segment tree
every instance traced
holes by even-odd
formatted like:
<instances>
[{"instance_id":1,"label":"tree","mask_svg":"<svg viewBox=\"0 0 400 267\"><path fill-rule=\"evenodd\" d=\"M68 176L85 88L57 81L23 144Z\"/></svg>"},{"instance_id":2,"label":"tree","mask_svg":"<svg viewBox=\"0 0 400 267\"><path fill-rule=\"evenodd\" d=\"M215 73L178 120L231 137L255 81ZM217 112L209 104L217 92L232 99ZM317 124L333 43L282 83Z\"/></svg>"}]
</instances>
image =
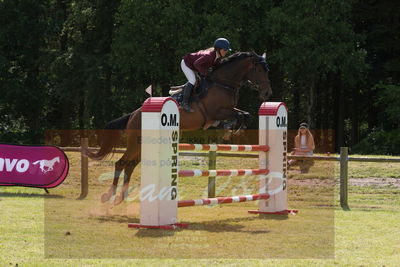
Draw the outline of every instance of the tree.
<instances>
[{"instance_id":1,"label":"tree","mask_svg":"<svg viewBox=\"0 0 400 267\"><path fill-rule=\"evenodd\" d=\"M49 30L47 20L47 9L49 4L47 0L35 1L19 1L5 0L0 2L0 21L2 25L0 32L0 74L1 90L0 107L1 117L6 119L6 121L12 125L15 121L19 128L18 132L25 136L18 135L21 140L12 140L15 142L37 142L42 135L43 126L42 122L45 115L44 105L47 95L47 86L46 82L48 73L42 72L46 62L46 54L42 51L42 47L45 46L47 34Z\"/></svg>"},{"instance_id":2,"label":"tree","mask_svg":"<svg viewBox=\"0 0 400 267\"><path fill-rule=\"evenodd\" d=\"M112 69L109 60L114 31L114 15L119 5L119 1L107 1L72 1L65 7L67 14L63 29L60 33L60 45L50 70L54 74L52 82L54 89L53 99L61 106L57 113L58 106L53 106L53 110L62 118L60 126L67 129L73 127L81 129L91 127L101 127L119 113L115 111L112 94Z\"/></svg>"},{"instance_id":3,"label":"tree","mask_svg":"<svg viewBox=\"0 0 400 267\"><path fill-rule=\"evenodd\" d=\"M299 1L287 0L272 9L269 13L271 26L270 26L272 37L278 44L278 49L272 53L274 63L278 64L284 75L285 82L283 83L288 94L295 96L288 99L289 105L293 107L296 112L290 119L291 125L296 125L303 120L307 120L314 128L325 129L334 128L337 133L337 146L343 145L344 138L343 134L345 117L349 110L345 110L350 103L346 100L351 98L351 90L355 89L359 82L363 77L366 67L364 60L365 51L356 46L362 39L355 34L349 21L352 7L350 1L338 0L317 1L311 0ZM335 110L332 103L339 108Z\"/></svg>"}]
</instances>

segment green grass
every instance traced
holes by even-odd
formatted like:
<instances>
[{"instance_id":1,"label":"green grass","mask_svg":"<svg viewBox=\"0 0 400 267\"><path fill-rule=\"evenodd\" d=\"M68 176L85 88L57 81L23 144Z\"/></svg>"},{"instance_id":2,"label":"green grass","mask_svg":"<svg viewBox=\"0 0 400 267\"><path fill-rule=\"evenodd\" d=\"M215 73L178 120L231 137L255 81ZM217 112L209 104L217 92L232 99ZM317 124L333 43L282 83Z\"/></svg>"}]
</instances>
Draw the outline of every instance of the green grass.
<instances>
[{"instance_id":1,"label":"green grass","mask_svg":"<svg viewBox=\"0 0 400 267\"><path fill-rule=\"evenodd\" d=\"M98 178L113 169L106 165L90 161L90 193L86 201L75 200L79 193L79 156L74 153L68 153L71 163L71 172L64 184L52 190L50 196L45 196L43 190L37 189L4 187L0 189L0 266L88 266L179 266L183 265L196 266L220 265L225 266L397 266L400 261L400 234L398 230L400 198L399 189L394 187L349 186L349 204L352 211L342 211L338 206L338 186L331 182L337 174L337 163L320 162L315 164L309 174L300 174L296 167L290 171L290 208L299 208L300 214L277 219L273 216L261 217L247 214L247 210L257 208L253 202L212 207L196 207L179 209L179 221L190 223L190 229L178 231L154 231L127 229L127 222L138 222L139 206L133 192L130 196L133 200L114 207L98 203L99 196L108 188L109 182ZM257 180L254 176L247 179L221 177L216 179L219 187L218 195L247 194L257 192ZM182 198L196 198L205 197L206 179L196 178L179 181L182 188ZM225 158L218 161L218 168L258 168L255 160ZM372 177L393 177L393 172L388 170L387 163L372 163L378 167ZM366 167L352 162L348 169L358 178ZM139 184L139 171L135 171L132 186ZM197 159L195 168L204 168L207 163Z\"/></svg>"},{"instance_id":2,"label":"green grass","mask_svg":"<svg viewBox=\"0 0 400 267\"><path fill-rule=\"evenodd\" d=\"M372 177L387 178L399 178L400 174L400 163L387 163L365 162L349 162L349 178L368 178Z\"/></svg>"}]
</instances>

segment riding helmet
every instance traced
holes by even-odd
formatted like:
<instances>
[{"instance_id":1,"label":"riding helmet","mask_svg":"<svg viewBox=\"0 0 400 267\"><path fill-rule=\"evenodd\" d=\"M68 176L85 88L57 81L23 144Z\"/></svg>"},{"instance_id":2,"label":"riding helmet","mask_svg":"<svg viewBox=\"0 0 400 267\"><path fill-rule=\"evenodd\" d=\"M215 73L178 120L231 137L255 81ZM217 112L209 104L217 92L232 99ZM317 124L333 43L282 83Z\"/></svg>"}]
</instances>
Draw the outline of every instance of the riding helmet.
<instances>
[{"instance_id":1,"label":"riding helmet","mask_svg":"<svg viewBox=\"0 0 400 267\"><path fill-rule=\"evenodd\" d=\"M218 38L214 43L214 47L217 48L223 49L229 51L231 51L230 46L230 44L228 40L224 38Z\"/></svg>"}]
</instances>

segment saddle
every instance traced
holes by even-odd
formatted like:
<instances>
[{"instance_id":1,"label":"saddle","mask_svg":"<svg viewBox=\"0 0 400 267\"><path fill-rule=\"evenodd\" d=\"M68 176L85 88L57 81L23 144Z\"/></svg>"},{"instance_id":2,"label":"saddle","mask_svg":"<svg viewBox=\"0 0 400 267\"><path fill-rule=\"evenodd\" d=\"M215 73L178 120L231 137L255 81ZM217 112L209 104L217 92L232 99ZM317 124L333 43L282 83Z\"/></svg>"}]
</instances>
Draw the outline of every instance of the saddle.
<instances>
[{"instance_id":1,"label":"saddle","mask_svg":"<svg viewBox=\"0 0 400 267\"><path fill-rule=\"evenodd\" d=\"M211 126L218 129L229 130L234 130L236 135L240 129L247 129L247 123L250 119L250 115L248 112L239 110L239 119L227 120L218 120L213 122L215 123L208 125L202 129L206 129ZM206 78L199 78L198 76L195 86L192 91L192 93L189 99L189 103L198 101L206 96L209 88L213 85L212 81ZM180 105L183 100L183 89L185 84L177 86L171 86L169 92L170 96L176 100Z\"/></svg>"},{"instance_id":2,"label":"saddle","mask_svg":"<svg viewBox=\"0 0 400 267\"><path fill-rule=\"evenodd\" d=\"M206 78L200 79L202 78L198 78L194 87L192 91L192 93L189 99L189 103L198 101L199 100L206 96L208 92L208 88L211 86L212 82ZM183 89L185 85L184 83L183 85L175 86L171 86L170 89L169 93L171 97L175 99L179 104L181 104L183 100Z\"/></svg>"}]
</instances>

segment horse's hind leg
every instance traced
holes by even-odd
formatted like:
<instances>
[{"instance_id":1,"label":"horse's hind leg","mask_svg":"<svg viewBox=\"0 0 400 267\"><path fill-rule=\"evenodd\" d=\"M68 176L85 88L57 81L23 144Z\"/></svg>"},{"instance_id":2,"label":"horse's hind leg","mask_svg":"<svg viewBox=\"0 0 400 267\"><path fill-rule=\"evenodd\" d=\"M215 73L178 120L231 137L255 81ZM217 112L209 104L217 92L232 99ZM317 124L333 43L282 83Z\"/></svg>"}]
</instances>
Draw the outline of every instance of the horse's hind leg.
<instances>
[{"instance_id":1,"label":"horse's hind leg","mask_svg":"<svg viewBox=\"0 0 400 267\"><path fill-rule=\"evenodd\" d=\"M124 181L123 186L121 192L121 194L117 196L114 202L114 205L116 205L120 204L123 200L127 198L129 190L129 185L130 179L136 165L137 165L137 161L135 160L130 161L125 167L124 174Z\"/></svg>"},{"instance_id":2,"label":"horse's hind leg","mask_svg":"<svg viewBox=\"0 0 400 267\"><path fill-rule=\"evenodd\" d=\"M114 203L116 205L122 202L128 195L130 178L133 171L136 166L140 161L141 157L141 135L140 126L141 120L136 120L131 121L133 125L128 125L129 130L127 130L127 149L124 155L125 165L124 181L121 193L115 200ZM134 119L138 117L140 114L135 113Z\"/></svg>"},{"instance_id":3,"label":"horse's hind leg","mask_svg":"<svg viewBox=\"0 0 400 267\"><path fill-rule=\"evenodd\" d=\"M119 177L122 171L125 169L124 180L124 184L122 190L121 195L116 198L114 204L118 204L123 201L128 191L129 187L129 183L130 177L135 167L140 161L140 141L141 133L140 128L141 122L140 118L141 113L135 112L132 118L128 123L127 129L127 148L122 158L116 163L115 168L115 173L113 183L109 191L103 195L105 200L104 202L109 200L116 192L118 184Z\"/></svg>"},{"instance_id":4,"label":"horse's hind leg","mask_svg":"<svg viewBox=\"0 0 400 267\"><path fill-rule=\"evenodd\" d=\"M127 162L123 159L126 157L126 153L115 163L115 167L113 183L109 189L108 192L104 193L101 197L101 200L103 203L109 201L110 198L114 195L115 195L116 191L118 185L119 177L121 173L125 167Z\"/></svg>"}]
</instances>

